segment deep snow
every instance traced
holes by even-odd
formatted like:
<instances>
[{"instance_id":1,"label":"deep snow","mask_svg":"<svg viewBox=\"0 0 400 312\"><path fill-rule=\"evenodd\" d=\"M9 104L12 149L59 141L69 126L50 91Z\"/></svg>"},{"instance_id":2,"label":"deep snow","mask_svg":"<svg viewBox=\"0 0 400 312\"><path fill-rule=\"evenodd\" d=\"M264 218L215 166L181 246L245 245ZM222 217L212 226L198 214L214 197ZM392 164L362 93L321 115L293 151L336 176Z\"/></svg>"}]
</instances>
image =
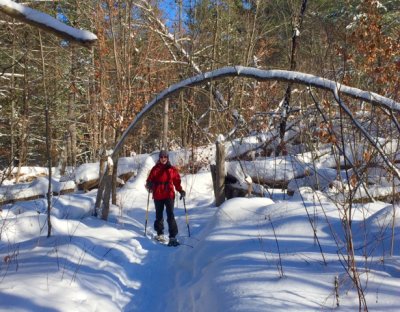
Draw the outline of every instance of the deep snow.
<instances>
[{"instance_id":1,"label":"deep snow","mask_svg":"<svg viewBox=\"0 0 400 312\"><path fill-rule=\"evenodd\" d=\"M182 181L187 194L186 202L191 236L188 235L185 212L182 201L177 200L175 212L180 232L178 238L184 245L177 247L166 247L150 239L153 234L154 206L151 200L149 208L148 236L144 236L145 213L148 196L144 186L148 171L154 163L153 157L143 157L138 165L138 174L118 191L118 206L112 206L108 222L91 216L97 190L86 193L76 193L54 197L52 215L53 232L51 237L47 239L46 210L45 198L5 205L1 211L0 272L0 311L233 311L321 311L325 310L358 311L357 294L345 269L346 249L341 219L342 211L321 192L304 187L291 198L274 189L273 198L238 198L227 201L220 207L214 207L211 175L207 170L194 175L184 175ZM370 311L399 311L400 280L399 233L399 218L396 217L394 256L390 256L390 246L393 207L387 203L376 202L372 204L355 205L352 227L358 268ZM339 308L336 303L334 282L337 275L339 283ZM78 176L90 176L91 165L86 167ZM318 239L314 237L313 227Z\"/></svg>"}]
</instances>

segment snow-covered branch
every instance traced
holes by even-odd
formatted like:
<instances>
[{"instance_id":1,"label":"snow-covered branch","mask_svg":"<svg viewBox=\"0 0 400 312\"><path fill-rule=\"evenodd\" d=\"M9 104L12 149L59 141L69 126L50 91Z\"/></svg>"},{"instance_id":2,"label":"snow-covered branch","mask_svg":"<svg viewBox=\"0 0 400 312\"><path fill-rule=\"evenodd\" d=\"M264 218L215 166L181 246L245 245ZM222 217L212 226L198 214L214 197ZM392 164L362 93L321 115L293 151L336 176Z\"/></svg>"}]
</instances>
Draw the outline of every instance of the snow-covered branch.
<instances>
[{"instance_id":1,"label":"snow-covered branch","mask_svg":"<svg viewBox=\"0 0 400 312\"><path fill-rule=\"evenodd\" d=\"M67 25L61 22L47 14L40 12L9 0L0 0L0 12L23 22L39 28L47 32L50 32L62 38L79 44L86 47L89 47L95 43L97 39L97 36L90 32L85 30L80 30Z\"/></svg>"}]
</instances>

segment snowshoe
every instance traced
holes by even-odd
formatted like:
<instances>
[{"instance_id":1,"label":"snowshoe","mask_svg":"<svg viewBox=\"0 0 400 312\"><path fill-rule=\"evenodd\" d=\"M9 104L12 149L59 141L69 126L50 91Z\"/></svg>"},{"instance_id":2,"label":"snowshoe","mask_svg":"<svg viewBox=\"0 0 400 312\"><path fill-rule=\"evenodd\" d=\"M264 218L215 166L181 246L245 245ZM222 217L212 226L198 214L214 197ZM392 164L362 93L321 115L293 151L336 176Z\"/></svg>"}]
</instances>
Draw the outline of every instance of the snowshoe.
<instances>
[{"instance_id":1,"label":"snowshoe","mask_svg":"<svg viewBox=\"0 0 400 312\"><path fill-rule=\"evenodd\" d=\"M159 234L161 235L156 235L154 238L155 240L161 243L166 243L166 240L163 234Z\"/></svg>"},{"instance_id":2,"label":"snowshoe","mask_svg":"<svg viewBox=\"0 0 400 312\"><path fill-rule=\"evenodd\" d=\"M170 238L168 244L168 246L172 246L175 247L180 245L180 244L176 238Z\"/></svg>"}]
</instances>

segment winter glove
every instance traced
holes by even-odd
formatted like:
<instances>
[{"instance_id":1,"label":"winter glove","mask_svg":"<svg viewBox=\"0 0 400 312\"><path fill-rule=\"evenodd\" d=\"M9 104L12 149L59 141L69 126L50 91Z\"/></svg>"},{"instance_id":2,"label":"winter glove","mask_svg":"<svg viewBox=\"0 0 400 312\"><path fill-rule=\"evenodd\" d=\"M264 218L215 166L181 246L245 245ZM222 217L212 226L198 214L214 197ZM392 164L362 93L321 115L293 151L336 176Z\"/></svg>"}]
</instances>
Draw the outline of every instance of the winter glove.
<instances>
[{"instance_id":1,"label":"winter glove","mask_svg":"<svg viewBox=\"0 0 400 312\"><path fill-rule=\"evenodd\" d=\"M149 193L150 191L151 193L153 184L151 181L147 181L145 186Z\"/></svg>"},{"instance_id":2,"label":"winter glove","mask_svg":"<svg viewBox=\"0 0 400 312\"><path fill-rule=\"evenodd\" d=\"M179 191L179 192L181 196L180 195L180 200L182 200L182 198L185 198L186 194L187 193L183 190Z\"/></svg>"}]
</instances>

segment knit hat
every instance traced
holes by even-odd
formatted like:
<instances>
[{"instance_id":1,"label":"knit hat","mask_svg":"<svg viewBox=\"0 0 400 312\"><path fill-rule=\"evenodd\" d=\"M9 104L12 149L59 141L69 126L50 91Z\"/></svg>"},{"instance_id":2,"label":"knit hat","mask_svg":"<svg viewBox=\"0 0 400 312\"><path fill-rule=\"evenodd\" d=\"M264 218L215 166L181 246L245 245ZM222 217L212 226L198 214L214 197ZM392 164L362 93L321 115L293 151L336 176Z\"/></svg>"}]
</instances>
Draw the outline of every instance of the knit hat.
<instances>
[{"instance_id":1,"label":"knit hat","mask_svg":"<svg viewBox=\"0 0 400 312\"><path fill-rule=\"evenodd\" d=\"M164 156L168 158L169 156L167 151L165 150L161 150L159 154L159 158L162 158L160 157Z\"/></svg>"}]
</instances>

